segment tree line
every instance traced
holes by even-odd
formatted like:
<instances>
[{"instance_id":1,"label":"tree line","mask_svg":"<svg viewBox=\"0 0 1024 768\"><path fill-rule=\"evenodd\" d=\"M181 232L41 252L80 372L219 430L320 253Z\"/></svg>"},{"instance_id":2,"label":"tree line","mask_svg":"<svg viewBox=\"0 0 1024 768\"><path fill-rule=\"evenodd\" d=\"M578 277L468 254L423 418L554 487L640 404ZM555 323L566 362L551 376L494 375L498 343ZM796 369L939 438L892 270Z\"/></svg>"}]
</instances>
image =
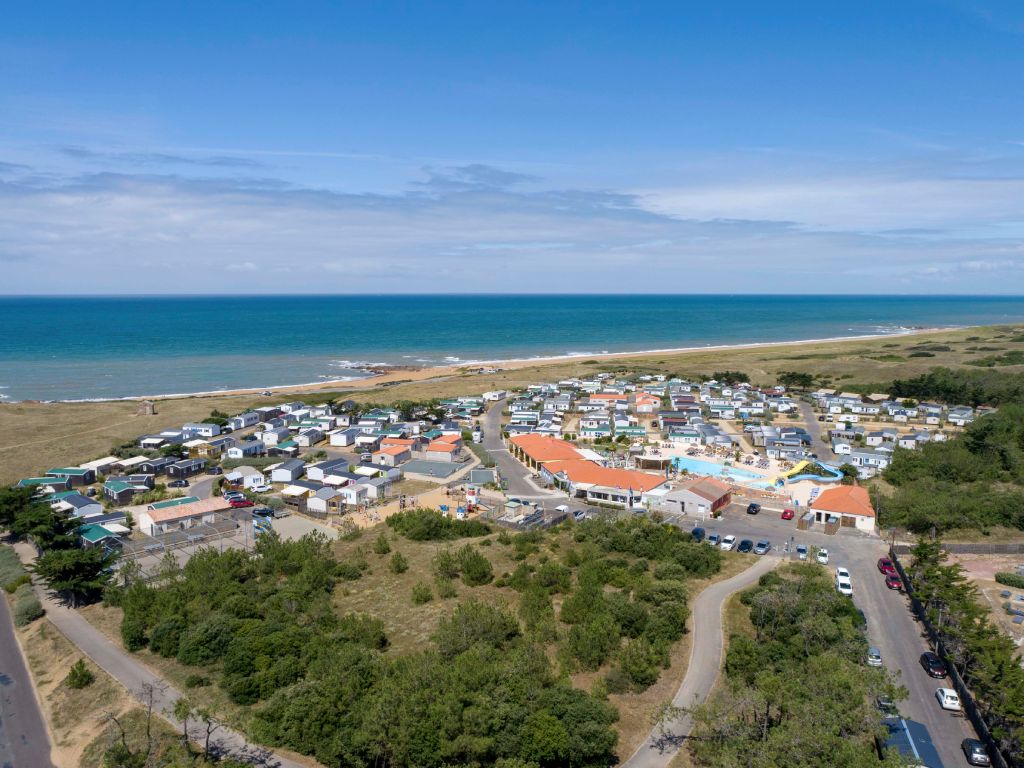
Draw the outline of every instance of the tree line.
<instances>
[{"instance_id":1,"label":"tree line","mask_svg":"<svg viewBox=\"0 0 1024 768\"><path fill-rule=\"evenodd\" d=\"M879 522L882 527L904 527L915 533L928 532L934 527L939 533L952 529L985 529L996 526L1024 529L1024 405L1010 403L970 424L960 436L945 442L930 442L918 450L898 449L883 476L895 489L892 493L878 496L880 511Z\"/></svg>"},{"instance_id":2,"label":"tree line","mask_svg":"<svg viewBox=\"0 0 1024 768\"><path fill-rule=\"evenodd\" d=\"M724 686L705 704L694 711L695 729L689 745L696 763L719 768L815 768L826 765L836 768L876 768L880 765L901 765L892 756L880 764L873 740L881 731L882 714L873 704L880 695L896 700L905 695L884 670L865 666L867 646L862 617L851 600L837 593L826 570L815 564L794 564L762 576L757 586L741 593L740 601L747 610L753 634L733 633L726 653Z\"/></svg>"},{"instance_id":3,"label":"tree line","mask_svg":"<svg viewBox=\"0 0 1024 768\"><path fill-rule=\"evenodd\" d=\"M967 578L960 564L949 563L938 539L921 537L913 550L911 563L906 572L916 596L939 637L947 657L971 692L1001 751L1010 765L1024 765L1024 674L1015 643L989 620L987 609L979 597L977 587Z\"/></svg>"}]
</instances>

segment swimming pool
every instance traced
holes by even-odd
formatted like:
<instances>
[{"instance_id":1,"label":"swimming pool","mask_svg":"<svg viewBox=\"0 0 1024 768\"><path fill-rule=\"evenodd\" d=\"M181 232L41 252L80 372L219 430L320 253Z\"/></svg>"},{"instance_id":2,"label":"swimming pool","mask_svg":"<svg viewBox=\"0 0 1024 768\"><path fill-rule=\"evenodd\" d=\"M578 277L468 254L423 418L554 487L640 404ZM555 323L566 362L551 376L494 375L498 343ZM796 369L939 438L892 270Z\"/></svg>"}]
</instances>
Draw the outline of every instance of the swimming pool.
<instances>
[{"instance_id":1,"label":"swimming pool","mask_svg":"<svg viewBox=\"0 0 1024 768\"><path fill-rule=\"evenodd\" d=\"M775 488L773 482L764 476L733 466L727 467L717 463L686 457L677 457L672 460L676 468L694 474L718 477L727 475L742 485L770 490Z\"/></svg>"}]
</instances>

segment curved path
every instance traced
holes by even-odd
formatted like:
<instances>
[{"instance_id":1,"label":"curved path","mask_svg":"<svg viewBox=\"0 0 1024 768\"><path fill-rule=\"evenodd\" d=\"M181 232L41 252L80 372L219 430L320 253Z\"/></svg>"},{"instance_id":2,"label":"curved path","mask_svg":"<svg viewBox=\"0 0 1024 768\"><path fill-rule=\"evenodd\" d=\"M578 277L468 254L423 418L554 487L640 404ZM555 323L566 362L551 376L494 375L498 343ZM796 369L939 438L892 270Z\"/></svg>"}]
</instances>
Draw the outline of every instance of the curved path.
<instances>
[{"instance_id":1,"label":"curved path","mask_svg":"<svg viewBox=\"0 0 1024 768\"><path fill-rule=\"evenodd\" d=\"M722 665L724 642L722 624L722 610L727 598L737 591L756 583L761 576L779 564L780 559L772 554L761 557L750 567L738 574L704 589L693 602L692 621L693 626L691 653L685 677L672 702L674 706L691 708L703 702L716 682ZM646 740L622 766L630 768L665 768L679 750L692 728L690 715L684 715L671 723L653 728Z\"/></svg>"}]
</instances>

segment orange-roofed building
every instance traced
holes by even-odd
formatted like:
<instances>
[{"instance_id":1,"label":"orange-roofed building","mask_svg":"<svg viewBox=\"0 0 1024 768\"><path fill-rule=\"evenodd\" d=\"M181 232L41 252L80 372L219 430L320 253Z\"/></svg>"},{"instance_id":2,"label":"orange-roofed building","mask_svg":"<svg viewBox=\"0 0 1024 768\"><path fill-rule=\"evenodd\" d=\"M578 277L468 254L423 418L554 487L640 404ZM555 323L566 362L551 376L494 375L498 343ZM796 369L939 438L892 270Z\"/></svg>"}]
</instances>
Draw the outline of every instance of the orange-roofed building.
<instances>
[{"instance_id":1,"label":"orange-roofed building","mask_svg":"<svg viewBox=\"0 0 1024 768\"><path fill-rule=\"evenodd\" d=\"M873 532L876 524L876 515L867 490L863 487L841 485L824 490L811 504L810 508L815 514L816 522L826 522L830 516L838 517L842 526L853 527L866 532Z\"/></svg>"},{"instance_id":2,"label":"orange-roofed building","mask_svg":"<svg viewBox=\"0 0 1024 768\"><path fill-rule=\"evenodd\" d=\"M423 458L430 461L454 462L458 460L461 454L461 445L451 442L444 441L439 438L428 444L424 449Z\"/></svg>"},{"instance_id":3,"label":"orange-roofed building","mask_svg":"<svg viewBox=\"0 0 1024 768\"><path fill-rule=\"evenodd\" d=\"M644 493L664 485L668 480L662 475L630 470L604 467L594 462L585 460L547 461L541 468L541 476L555 485L567 491L570 495L583 498L595 503L631 507L639 505Z\"/></svg>"},{"instance_id":4,"label":"orange-roofed building","mask_svg":"<svg viewBox=\"0 0 1024 768\"><path fill-rule=\"evenodd\" d=\"M532 469L538 469L547 462L556 461L564 461L583 460L582 454L568 442L548 435L533 433L528 433L509 438L508 445L511 454Z\"/></svg>"},{"instance_id":5,"label":"orange-roofed building","mask_svg":"<svg viewBox=\"0 0 1024 768\"><path fill-rule=\"evenodd\" d=\"M409 447L405 445L391 445L382 448L372 454L373 463L384 466L395 467L411 459L411 452Z\"/></svg>"},{"instance_id":6,"label":"orange-roofed building","mask_svg":"<svg viewBox=\"0 0 1024 768\"><path fill-rule=\"evenodd\" d=\"M662 402L661 398L657 396L645 393L636 393L634 405L637 414L650 414L655 413L661 408Z\"/></svg>"},{"instance_id":7,"label":"orange-roofed building","mask_svg":"<svg viewBox=\"0 0 1024 768\"><path fill-rule=\"evenodd\" d=\"M230 514L230 503L222 497L209 498L159 509L149 509L138 513L138 523L140 531L150 536L154 536L176 530L181 530L205 523L210 524Z\"/></svg>"}]
</instances>

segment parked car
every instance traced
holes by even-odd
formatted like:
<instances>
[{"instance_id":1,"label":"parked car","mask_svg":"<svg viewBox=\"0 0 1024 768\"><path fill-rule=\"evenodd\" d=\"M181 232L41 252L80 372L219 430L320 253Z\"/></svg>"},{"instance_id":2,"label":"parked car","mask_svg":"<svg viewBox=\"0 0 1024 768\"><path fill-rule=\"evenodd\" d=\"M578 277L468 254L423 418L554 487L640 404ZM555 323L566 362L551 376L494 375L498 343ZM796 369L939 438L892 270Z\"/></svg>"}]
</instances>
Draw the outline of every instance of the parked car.
<instances>
[{"instance_id":1,"label":"parked car","mask_svg":"<svg viewBox=\"0 0 1024 768\"><path fill-rule=\"evenodd\" d=\"M753 550L755 554L759 555L763 555L769 552L771 548L770 542L766 540L759 540Z\"/></svg>"},{"instance_id":2,"label":"parked car","mask_svg":"<svg viewBox=\"0 0 1024 768\"><path fill-rule=\"evenodd\" d=\"M209 475L214 475L214 476L223 474L223 469L219 466L214 465L207 468L206 473Z\"/></svg>"},{"instance_id":3,"label":"parked car","mask_svg":"<svg viewBox=\"0 0 1024 768\"><path fill-rule=\"evenodd\" d=\"M368 453L364 453L360 455L360 463L370 463L372 460L372 454Z\"/></svg>"},{"instance_id":4,"label":"parked car","mask_svg":"<svg viewBox=\"0 0 1024 768\"><path fill-rule=\"evenodd\" d=\"M272 510L273 518L282 518L290 516L291 512L288 508L284 507L280 507L280 508Z\"/></svg>"},{"instance_id":5,"label":"parked car","mask_svg":"<svg viewBox=\"0 0 1024 768\"><path fill-rule=\"evenodd\" d=\"M818 550L816 554L816 558L817 562L823 565L827 565L829 561L829 553L827 549L823 548Z\"/></svg>"},{"instance_id":6,"label":"parked car","mask_svg":"<svg viewBox=\"0 0 1024 768\"><path fill-rule=\"evenodd\" d=\"M880 650L876 647L872 646L868 648L867 659L867 665L874 667L882 667L882 658Z\"/></svg>"},{"instance_id":7,"label":"parked car","mask_svg":"<svg viewBox=\"0 0 1024 768\"><path fill-rule=\"evenodd\" d=\"M726 535L721 541L719 546L721 550L726 551L731 551L735 547L736 543L736 537L733 535Z\"/></svg>"},{"instance_id":8,"label":"parked car","mask_svg":"<svg viewBox=\"0 0 1024 768\"><path fill-rule=\"evenodd\" d=\"M702 542L706 536L706 530L700 527L695 527L691 532L692 540L698 543Z\"/></svg>"},{"instance_id":9,"label":"parked car","mask_svg":"<svg viewBox=\"0 0 1024 768\"><path fill-rule=\"evenodd\" d=\"M885 586L892 590L902 590L903 586L901 579L896 575L887 575L885 578Z\"/></svg>"},{"instance_id":10,"label":"parked car","mask_svg":"<svg viewBox=\"0 0 1024 768\"><path fill-rule=\"evenodd\" d=\"M837 567L835 570L836 578L839 579L839 578L850 579L851 577L849 572L847 568L843 567Z\"/></svg>"},{"instance_id":11,"label":"parked car","mask_svg":"<svg viewBox=\"0 0 1024 768\"><path fill-rule=\"evenodd\" d=\"M721 543L721 538L719 534L715 533L710 533L705 540L706 543L712 546L717 546Z\"/></svg>"},{"instance_id":12,"label":"parked car","mask_svg":"<svg viewBox=\"0 0 1024 768\"><path fill-rule=\"evenodd\" d=\"M962 741L961 747L969 764L975 766L991 766L991 761L984 743L977 739L967 738Z\"/></svg>"},{"instance_id":13,"label":"parked car","mask_svg":"<svg viewBox=\"0 0 1024 768\"><path fill-rule=\"evenodd\" d=\"M937 679L944 679L948 674L948 670L944 661L931 651L927 651L921 655L919 660L921 665L930 677Z\"/></svg>"},{"instance_id":14,"label":"parked car","mask_svg":"<svg viewBox=\"0 0 1024 768\"><path fill-rule=\"evenodd\" d=\"M253 507L255 503L250 500L242 498L244 499L234 499L229 502L230 508L242 508Z\"/></svg>"},{"instance_id":15,"label":"parked car","mask_svg":"<svg viewBox=\"0 0 1024 768\"><path fill-rule=\"evenodd\" d=\"M256 493L267 493L273 491L273 487L268 484L260 484L251 488L252 491Z\"/></svg>"},{"instance_id":16,"label":"parked car","mask_svg":"<svg viewBox=\"0 0 1024 768\"><path fill-rule=\"evenodd\" d=\"M837 591L844 596L853 597L853 592L852 581L847 578L837 578L835 583Z\"/></svg>"},{"instance_id":17,"label":"parked car","mask_svg":"<svg viewBox=\"0 0 1024 768\"><path fill-rule=\"evenodd\" d=\"M189 481L184 479L176 479L168 482L167 487L172 488L182 488L189 487Z\"/></svg>"},{"instance_id":18,"label":"parked car","mask_svg":"<svg viewBox=\"0 0 1024 768\"><path fill-rule=\"evenodd\" d=\"M961 712L961 705L959 697L955 690L948 688L937 688L935 692L936 699L943 710Z\"/></svg>"},{"instance_id":19,"label":"parked car","mask_svg":"<svg viewBox=\"0 0 1024 768\"><path fill-rule=\"evenodd\" d=\"M748 539L744 539L738 544L737 551L740 553L750 553L753 549L754 545L752 541Z\"/></svg>"},{"instance_id":20,"label":"parked car","mask_svg":"<svg viewBox=\"0 0 1024 768\"><path fill-rule=\"evenodd\" d=\"M790 509L784 509L781 515L781 520L793 520L795 516L794 510Z\"/></svg>"},{"instance_id":21,"label":"parked car","mask_svg":"<svg viewBox=\"0 0 1024 768\"><path fill-rule=\"evenodd\" d=\"M750 503L747 508L746 511L747 514L754 515L758 514L761 510L761 505L756 503Z\"/></svg>"},{"instance_id":22,"label":"parked car","mask_svg":"<svg viewBox=\"0 0 1024 768\"><path fill-rule=\"evenodd\" d=\"M808 547L803 544L798 544L796 547L796 553L799 560L803 561L807 560L808 556Z\"/></svg>"},{"instance_id":23,"label":"parked car","mask_svg":"<svg viewBox=\"0 0 1024 768\"><path fill-rule=\"evenodd\" d=\"M270 518L274 516L274 511L269 507L255 507L251 510L251 514L255 517L259 517Z\"/></svg>"},{"instance_id":24,"label":"parked car","mask_svg":"<svg viewBox=\"0 0 1024 768\"><path fill-rule=\"evenodd\" d=\"M885 575L896 575L897 573L895 566L890 558L880 558L877 563L878 570Z\"/></svg>"}]
</instances>

